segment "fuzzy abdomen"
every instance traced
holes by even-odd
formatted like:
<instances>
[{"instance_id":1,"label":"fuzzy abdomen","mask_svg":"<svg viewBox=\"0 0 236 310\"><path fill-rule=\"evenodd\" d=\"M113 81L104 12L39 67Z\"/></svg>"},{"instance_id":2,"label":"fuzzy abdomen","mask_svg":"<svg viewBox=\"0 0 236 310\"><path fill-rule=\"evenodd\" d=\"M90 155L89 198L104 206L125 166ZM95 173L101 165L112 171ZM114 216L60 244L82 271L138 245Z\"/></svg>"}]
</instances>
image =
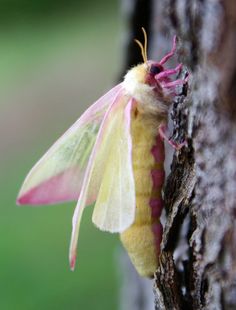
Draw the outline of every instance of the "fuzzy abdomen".
<instances>
[{"instance_id":1,"label":"fuzzy abdomen","mask_svg":"<svg viewBox=\"0 0 236 310\"><path fill-rule=\"evenodd\" d=\"M162 227L159 220L162 208L162 201L161 192L164 180L164 171L163 167L164 155L164 147L163 142L158 134L156 124L145 116L136 110L133 114L132 119L131 128L133 151L132 150L133 168L135 181L136 197L136 209L135 220L131 227L121 234L121 240L129 255L133 263L140 275L145 276L152 277L158 265L158 255L160 251L160 244L162 236Z\"/></svg>"}]
</instances>

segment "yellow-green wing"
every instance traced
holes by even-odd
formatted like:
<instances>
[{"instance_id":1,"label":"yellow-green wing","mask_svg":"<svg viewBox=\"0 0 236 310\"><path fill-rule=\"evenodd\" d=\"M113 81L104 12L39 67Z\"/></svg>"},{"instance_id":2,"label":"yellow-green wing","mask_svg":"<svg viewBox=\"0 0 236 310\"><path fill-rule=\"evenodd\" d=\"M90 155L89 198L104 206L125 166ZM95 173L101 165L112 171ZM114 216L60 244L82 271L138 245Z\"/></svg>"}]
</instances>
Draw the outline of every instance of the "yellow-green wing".
<instances>
[{"instance_id":1,"label":"yellow-green wing","mask_svg":"<svg viewBox=\"0 0 236 310\"><path fill-rule=\"evenodd\" d=\"M72 270L75 264L76 252L80 222L83 211L87 203L87 197L92 196L96 194L96 202L93 215L93 221L100 229L112 232L120 232L124 230L133 223L135 214L135 187L132 166L132 147L130 129L130 123L133 100L121 94L106 113L102 124L98 134L97 140L90 158L86 172L81 194L77 204L73 218L73 225L70 249L70 262Z\"/></svg>"},{"instance_id":2,"label":"yellow-green wing","mask_svg":"<svg viewBox=\"0 0 236 310\"><path fill-rule=\"evenodd\" d=\"M30 204L34 205L41 204L50 204L78 199L89 158L95 143L98 132L103 119L106 112L115 100L123 85L119 84L103 96L88 109L84 113L72 127L57 141L31 170L25 180L21 189L17 200L18 204ZM90 202L94 201L96 197L90 197Z\"/></svg>"},{"instance_id":3,"label":"yellow-green wing","mask_svg":"<svg viewBox=\"0 0 236 310\"><path fill-rule=\"evenodd\" d=\"M110 114L105 127L106 132L103 138L103 144L100 146L98 154L96 157L95 164L92 174L91 183L92 188L101 174L103 174L92 217L93 223L102 230L113 232L122 232L133 223L135 214L135 188L132 164L132 146L130 130L130 115L132 107L132 100L130 100L126 107L115 107L113 111Z\"/></svg>"}]
</instances>

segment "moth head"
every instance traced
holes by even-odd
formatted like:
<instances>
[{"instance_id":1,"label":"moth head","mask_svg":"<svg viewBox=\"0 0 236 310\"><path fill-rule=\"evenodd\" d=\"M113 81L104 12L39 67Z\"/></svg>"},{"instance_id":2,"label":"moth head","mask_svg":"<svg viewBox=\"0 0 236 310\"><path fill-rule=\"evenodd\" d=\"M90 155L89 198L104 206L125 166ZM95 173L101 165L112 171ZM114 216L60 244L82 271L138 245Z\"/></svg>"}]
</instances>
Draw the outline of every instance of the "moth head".
<instances>
[{"instance_id":1,"label":"moth head","mask_svg":"<svg viewBox=\"0 0 236 310\"><path fill-rule=\"evenodd\" d=\"M165 110L163 111L166 112L168 107L176 94L176 85L183 85L186 81L180 79L174 80L170 77L174 74L178 74L181 70L183 64L179 64L176 68L172 69L166 69L165 63L175 54L176 48L176 41L177 39L175 35L173 39L172 49L159 61L148 60L147 55L147 35L143 27L142 29L144 36L144 43L142 43L138 40L134 40L140 47L143 59L143 63L136 66L129 70L126 75L124 81L124 87L129 95L133 97L138 101L143 103L148 101L149 106L153 104L150 104L150 102L156 102L157 107L161 105L159 111ZM151 100L146 100L145 98L149 98ZM164 109L161 108L164 106Z\"/></svg>"},{"instance_id":2,"label":"moth head","mask_svg":"<svg viewBox=\"0 0 236 310\"><path fill-rule=\"evenodd\" d=\"M159 62L149 61L147 63L147 68L145 82L146 83L151 86L155 88L155 87L159 89L160 89L161 85L160 82L161 82L159 78L158 77L159 74L165 70L165 69Z\"/></svg>"},{"instance_id":3,"label":"moth head","mask_svg":"<svg viewBox=\"0 0 236 310\"><path fill-rule=\"evenodd\" d=\"M147 35L144 28L142 29L144 36L144 44L137 40L134 40L140 47L144 63L142 64L145 68L144 83L152 87L155 92L159 93L160 96L163 92L168 93L173 92L171 93L175 94L175 86L179 84L184 84L180 81L171 85L172 80L171 80L170 76L174 74L179 73L182 67L182 64L179 64L175 69L167 70L164 64L175 54L176 48L177 38L175 35L174 37L171 51L164 56L159 62L150 60L148 60L147 55Z\"/></svg>"},{"instance_id":4,"label":"moth head","mask_svg":"<svg viewBox=\"0 0 236 310\"><path fill-rule=\"evenodd\" d=\"M163 71L164 71L164 67L160 64L157 62L155 63L150 63L148 67L148 74L153 77L155 77L155 76Z\"/></svg>"},{"instance_id":5,"label":"moth head","mask_svg":"<svg viewBox=\"0 0 236 310\"><path fill-rule=\"evenodd\" d=\"M139 40L135 39L135 41L139 46L140 47L143 60L143 68L145 68L145 71L143 71L143 79L144 83L149 85L155 88L158 92L162 92L161 85L158 80L158 74L164 71L165 69L161 62L157 62L149 60L148 61L147 54L147 35L145 30L142 26L142 29L144 37L144 43L142 44Z\"/></svg>"}]
</instances>

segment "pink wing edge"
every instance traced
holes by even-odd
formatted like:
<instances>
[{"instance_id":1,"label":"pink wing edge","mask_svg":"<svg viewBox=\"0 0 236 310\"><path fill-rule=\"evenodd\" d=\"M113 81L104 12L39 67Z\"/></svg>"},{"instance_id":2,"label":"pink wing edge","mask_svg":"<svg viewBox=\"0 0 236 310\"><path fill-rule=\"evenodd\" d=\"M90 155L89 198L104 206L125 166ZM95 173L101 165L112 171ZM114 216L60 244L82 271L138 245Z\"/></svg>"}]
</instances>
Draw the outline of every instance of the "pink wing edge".
<instances>
[{"instance_id":1,"label":"pink wing edge","mask_svg":"<svg viewBox=\"0 0 236 310\"><path fill-rule=\"evenodd\" d=\"M83 211L87 203L86 196L88 191L89 183L90 178L94 160L98 148L102 139L103 133L105 129L108 117L111 111L116 109L119 104L119 100L123 95L121 91L117 96L113 103L107 111L105 115L97 136L97 139L90 157L88 165L86 171L83 184L78 202L75 209L73 216L72 223L72 230L70 247L69 254L70 269L73 271L75 268L77 252L77 248L79 229L81 219ZM124 110L124 115L125 123L129 132L130 130L131 118L131 114L132 108L136 103L133 98L127 98L127 104ZM132 163L132 144L131 135L129 135L128 141L129 151L129 155Z\"/></svg>"},{"instance_id":2,"label":"pink wing edge","mask_svg":"<svg viewBox=\"0 0 236 310\"><path fill-rule=\"evenodd\" d=\"M101 110L104 106L108 104L108 106L103 115L106 115L106 111L109 110L110 106L114 103L115 99L122 89L123 82L114 87L99 99L85 111L79 119L60 137L46 153L36 164L31 170L27 176L23 184L16 201L17 205L28 205L26 204L35 205L53 204L60 203L70 201L77 200L80 195L81 187L83 182L80 184L75 184L75 187L69 186L65 187L61 184L71 184L75 172L73 168L70 168L52 177L38 185L32 188L25 192L21 193L21 191L24 185L30 177L32 172L42 163L40 162L47 160L47 159L58 145L64 139L72 132L78 129L78 127L82 125L90 122L94 115ZM80 174L81 181L83 180L85 172L77 169L76 173ZM94 197L90 197L88 200L89 205L94 202ZM103 120L105 116L101 119ZM110 101L110 104L107 102Z\"/></svg>"}]
</instances>

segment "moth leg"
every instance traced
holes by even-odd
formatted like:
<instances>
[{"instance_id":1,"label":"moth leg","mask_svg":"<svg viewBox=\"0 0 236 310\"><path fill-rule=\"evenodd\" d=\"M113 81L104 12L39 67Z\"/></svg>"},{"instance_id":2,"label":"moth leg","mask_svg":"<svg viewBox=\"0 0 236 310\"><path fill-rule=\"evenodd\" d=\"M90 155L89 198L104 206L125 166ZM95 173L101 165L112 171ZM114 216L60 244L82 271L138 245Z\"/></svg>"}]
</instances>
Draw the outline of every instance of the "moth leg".
<instances>
[{"instance_id":1,"label":"moth leg","mask_svg":"<svg viewBox=\"0 0 236 310\"><path fill-rule=\"evenodd\" d=\"M159 127L159 133L162 139L167 141L174 149L178 151L179 150L184 146L188 143L185 141L181 143L177 143L177 142L170 140L172 139L167 136L167 134L168 130L166 125L165 124L161 124Z\"/></svg>"},{"instance_id":2,"label":"moth leg","mask_svg":"<svg viewBox=\"0 0 236 310\"><path fill-rule=\"evenodd\" d=\"M189 74L184 78L186 79L177 79L177 80L165 83L162 84L162 87L165 88L174 88L174 87L179 85L183 85L188 82L189 78Z\"/></svg>"},{"instance_id":3,"label":"moth leg","mask_svg":"<svg viewBox=\"0 0 236 310\"><path fill-rule=\"evenodd\" d=\"M161 59L160 64L162 65L168 61L174 54L176 50L176 34L173 39L172 48L170 52L165 56Z\"/></svg>"},{"instance_id":4,"label":"moth leg","mask_svg":"<svg viewBox=\"0 0 236 310\"><path fill-rule=\"evenodd\" d=\"M179 79L177 80L163 84L162 87L167 88L172 88L176 86L185 84L185 81L181 79Z\"/></svg>"},{"instance_id":5,"label":"moth leg","mask_svg":"<svg viewBox=\"0 0 236 310\"><path fill-rule=\"evenodd\" d=\"M155 75L155 79L157 80L163 78L169 77L169 76L174 74L179 73L182 68L182 64L180 64L174 69L172 69L166 70Z\"/></svg>"}]
</instances>

